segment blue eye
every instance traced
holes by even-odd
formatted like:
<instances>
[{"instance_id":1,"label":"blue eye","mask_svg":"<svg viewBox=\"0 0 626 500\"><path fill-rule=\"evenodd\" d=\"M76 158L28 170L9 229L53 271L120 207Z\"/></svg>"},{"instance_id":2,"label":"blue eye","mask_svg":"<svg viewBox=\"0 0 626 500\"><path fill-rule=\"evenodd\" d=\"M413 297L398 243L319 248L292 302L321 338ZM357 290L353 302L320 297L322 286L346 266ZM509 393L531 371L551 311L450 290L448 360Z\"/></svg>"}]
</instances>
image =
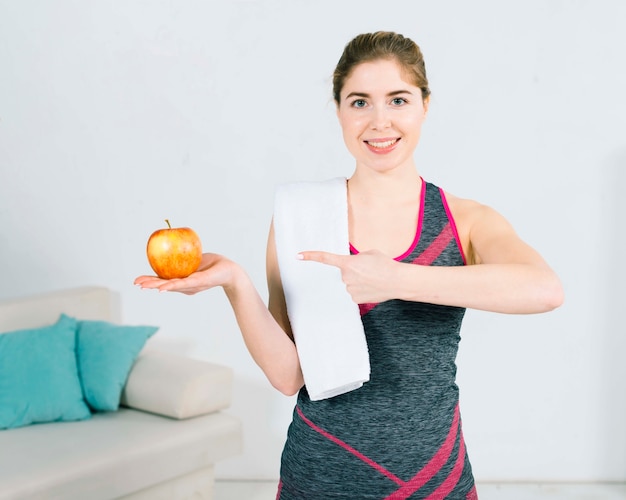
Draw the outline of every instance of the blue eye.
<instances>
[{"instance_id":1,"label":"blue eye","mask_svg":"<svg viewBox=\"0 0 626 500\"><path fill-rule=\"evenodd\" d=\"M407 103L407 100L403 98L397 97L392 100L392 104L396 106L400 106Z\"/></svg>"},{"instance_id":2,"label":"blue eye","mask_svg":"<svg viewBox=\"0 0 626 500\"><path fill-rule=\"evenodd\" d=\"M356 108L362 108L366 106L366 101L362 99L358 99L354 101L353 100L352 106Z\"/></svg>"}]
</instances>

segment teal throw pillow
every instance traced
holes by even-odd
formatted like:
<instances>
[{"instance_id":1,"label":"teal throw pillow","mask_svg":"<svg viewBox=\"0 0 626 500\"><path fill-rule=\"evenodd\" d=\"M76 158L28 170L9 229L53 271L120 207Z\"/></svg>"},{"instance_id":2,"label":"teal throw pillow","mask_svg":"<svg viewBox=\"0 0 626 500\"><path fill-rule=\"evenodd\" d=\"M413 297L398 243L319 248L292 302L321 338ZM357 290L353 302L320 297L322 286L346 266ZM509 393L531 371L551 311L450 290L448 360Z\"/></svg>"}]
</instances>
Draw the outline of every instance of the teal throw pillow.
<instances>
[{"instance_id":1,"label":"teal throw pillow","mask_svg":"<svg viewBox=\"0 0 626 500\"><path fill-rule=\"evenodd\" d=\"M122 391L134 362L145 343L159 328L151 326L122 326L103 321L78 321L76 354L84 398L93 410L102 411L113 411L118 410Z\"/></svg>"},{"instance_id":2,"label":"teal throw pillow","mask_svg":"<svg viewBox=\"0 0 626 500\"><path fill-rule=\"evenodd\" d=\"M54 325L31 329L26 329L0 334L0 430L24 426L35 423L82 420L90 417L90 412L83 399L77 368L75 353L76 320L63 315Z\"/></svg>"}]
</instances>

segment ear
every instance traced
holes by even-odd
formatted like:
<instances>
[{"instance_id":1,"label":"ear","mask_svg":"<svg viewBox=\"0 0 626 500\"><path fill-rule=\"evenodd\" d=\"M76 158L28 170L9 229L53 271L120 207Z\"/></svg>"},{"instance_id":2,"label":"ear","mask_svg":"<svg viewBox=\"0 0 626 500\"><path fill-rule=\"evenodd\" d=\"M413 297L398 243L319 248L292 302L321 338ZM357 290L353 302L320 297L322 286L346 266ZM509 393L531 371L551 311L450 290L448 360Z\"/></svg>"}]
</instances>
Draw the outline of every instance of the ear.
<instances>
[{"instance_id":1,"label":"ear","mask_svg":"<svg viewBox=\"0 0 626 500\"><path fill-rule=\"evenodd\" d=\"M424 99L423 99L424 117L426 117L428 113L430 102L430 96L429 96Z\"/></svg>"}]
</instances>

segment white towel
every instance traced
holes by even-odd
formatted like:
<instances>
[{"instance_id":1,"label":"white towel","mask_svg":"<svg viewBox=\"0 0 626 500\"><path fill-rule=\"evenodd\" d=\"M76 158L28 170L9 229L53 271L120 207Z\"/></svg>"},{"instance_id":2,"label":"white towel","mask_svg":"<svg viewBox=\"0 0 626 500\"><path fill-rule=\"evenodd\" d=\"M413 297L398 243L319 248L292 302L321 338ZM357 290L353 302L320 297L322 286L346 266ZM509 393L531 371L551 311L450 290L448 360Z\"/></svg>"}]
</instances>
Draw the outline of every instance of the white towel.
<instances>
[{"instance_id":1,"label":"white towel","mask_svg":"<svg viewBox=\"0 0 626 500\"><path fill-rule=\"evenodd\" d=\"M349 254L347 189L345 177L321 182L302 182L277 186L273 220L278 262L287 306L287 310L299 356L305 384L311 400L322 400L357 389L369 380L370 370L368 350L358 305L353 302L342 280L340 270L336 267L315 262L298 260L296 256L299 251L318 250L345 255Z\"/></svg>"}]
</instances>

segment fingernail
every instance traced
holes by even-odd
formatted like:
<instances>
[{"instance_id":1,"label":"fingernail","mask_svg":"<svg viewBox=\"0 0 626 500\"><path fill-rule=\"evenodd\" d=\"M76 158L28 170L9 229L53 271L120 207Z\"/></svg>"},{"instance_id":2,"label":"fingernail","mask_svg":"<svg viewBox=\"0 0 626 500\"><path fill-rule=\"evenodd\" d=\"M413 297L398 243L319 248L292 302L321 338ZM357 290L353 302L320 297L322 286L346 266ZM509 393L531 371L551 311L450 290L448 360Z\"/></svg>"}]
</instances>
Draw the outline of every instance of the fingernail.
<instances>
[{"instance_id":1,"label":"fingernail","mask_svg":"<svg viewBox=\"0 0 626 500\"><path fill-rule=\"evenodd\" d=\"M298 253L296 256L296 257L298 260L302 260L304 259L304 255L302 253Z\"/></svg>"}]
</instances>

